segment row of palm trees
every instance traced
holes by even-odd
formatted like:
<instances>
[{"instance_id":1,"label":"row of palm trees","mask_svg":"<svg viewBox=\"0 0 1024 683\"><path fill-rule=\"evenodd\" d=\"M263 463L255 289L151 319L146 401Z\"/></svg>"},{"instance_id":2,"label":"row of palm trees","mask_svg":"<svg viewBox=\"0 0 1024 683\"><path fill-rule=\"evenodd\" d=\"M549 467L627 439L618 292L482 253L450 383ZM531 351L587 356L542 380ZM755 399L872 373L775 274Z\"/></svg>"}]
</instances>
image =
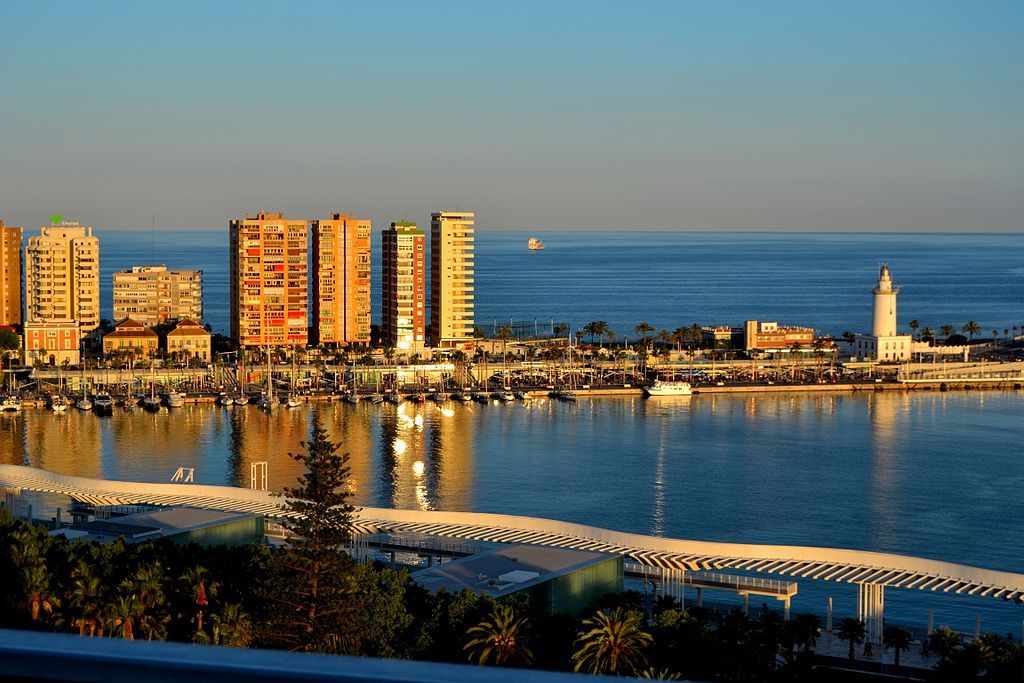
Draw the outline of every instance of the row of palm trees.
<instances>
[{"instance_id":1,"label":"row of palm trees","mask_svg":"<svg viewBox=\"0 0 1024 683\"><path fill-rule=\"evenodd\" d=\"M958 331L955 326L948 324L943 325L939 328L938 335L947 340L959 332L968 335L968 342L973 341L973 337L982 332L982 326L977 322L969 319ZM927 339L934 340L936 336L935 329L926 326L922 328L919 320L909 320L908 325L912 332L912 336L916 336L920 339ZM1024 331L1024 323L1019 327L1015 325L1002 330L992 329L992 339L997 339L1002 336L1009 341L1011 330L1014 338L1018 336L1018 330ZM920 335L916 334L920 328Z\"/></svg>"}]
</instances>

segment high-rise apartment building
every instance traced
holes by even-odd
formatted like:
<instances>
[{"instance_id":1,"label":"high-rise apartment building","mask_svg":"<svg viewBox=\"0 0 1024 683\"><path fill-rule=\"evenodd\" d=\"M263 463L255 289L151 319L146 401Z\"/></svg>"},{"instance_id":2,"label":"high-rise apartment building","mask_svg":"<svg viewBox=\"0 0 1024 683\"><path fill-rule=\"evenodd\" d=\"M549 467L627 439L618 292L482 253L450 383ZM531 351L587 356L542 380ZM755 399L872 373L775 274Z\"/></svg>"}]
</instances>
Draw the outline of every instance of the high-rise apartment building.
<instances>
[{"instance_id":1,"label":"high-rise apartment building","mask_svg":"<svg viewBox=\"0 0 1024 683\"><path fill-rule=\"evenodd\" d=\"M21 301L21 257L22 227L7 226L0 219L0 326L21 324L22 320Z\"/></svg>"},{"instance_id":2,"label":"high-rise apartment building","mask_svg":"<svg viewBox=\"0 0 1024 683\"><path fill-rule=\"evenodd\" d=\"M202 270L169 270L164 266L136 266L127 271L113 273L113 317L115 322L129 317L144 325L152 327L169 320L201 320L203 315L202 294Z\"/></svg>"},{"instance_id":3,"label":"high-rise apartment building","mask_svg":"<svg viewBox=\"0 0 1024 683\"><path fill-rule=\"evenodd\" d=\"M335 212L329 220L312 220L312 278L314 291L312 335L316 343L353 344L370 344L371 307L371 222Z\"/></svg>"},{"instance_id":4,"label":"high-rise apartment building","mask_svg":"<svg viewBox=\"0 0 1024 683\"><path fill-rule=\"evenodd\" d=\"M474 327L474 277L474 212L433 212L431 224L431 261L430 342L434 347L452 346L472 338Z\"/></svg>"},{"instance_id":5,"label":"high-rise apartment building","mask_svg":"<svg viewBox=\"0 0 1024 683\"><path fill-rule=\"evenodd\" d=\"M231 334L241 347L305 345L308 339L308 229L306 220L288 220L283 215L261 212L254 216L230 221L230 300Z\"/></svg>"},{"instance_id":6,"label":"high-rise apartment building","mask_svg":"<svg viewBox=\"0 0 1024 683\"><path fill-rule=\"evenodd\" d=\"M384 344L403 351L422 348L425 343L425 234L412 222L392 222L390 229L382 230L381 304L382 310L381 336Z\"/></svg>"},{"instance_id":7,"label":"high-rise apartment building","mask_svg":"<svg viewBox=\"0 0 1024 683\"><path fill-rule=\"evenodd\" d=\"M92 234L93 226L85 227L74 221L62 220L50 226L42 226L40 235L29 238L25 253L26 290L26 321L38 322L72 320L78 323L83 336L96 329L100 322L99 271L99 239Z\"/></svg>"}]
</instances>

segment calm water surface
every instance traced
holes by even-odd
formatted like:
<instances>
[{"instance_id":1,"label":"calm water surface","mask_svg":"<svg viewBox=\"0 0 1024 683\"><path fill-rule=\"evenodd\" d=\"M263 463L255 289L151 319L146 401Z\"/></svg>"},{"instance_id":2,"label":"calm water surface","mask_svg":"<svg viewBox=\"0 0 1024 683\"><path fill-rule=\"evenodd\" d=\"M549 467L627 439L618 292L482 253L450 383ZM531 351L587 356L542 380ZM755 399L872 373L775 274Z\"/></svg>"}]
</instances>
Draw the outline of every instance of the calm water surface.
<instances>
[{"instance_id":1,"label":"calm water surface","mask_svg":"<svg viewBox=\"0 0 1024 683\"><path fill-rule=\"evenodd\" d=\"M300 472L287 456L308 434L314 412L351 454L356 503L369 506L478 511L547 517L648 534L739 542L834 546L911 554L1011 571L1024 571L1018 539L1024 538L1024 469L1020 428L1024 397L1020 392L952 392L907 394L699 396L677 399L598 399L569 404L545 400L507 405L321 404L267 415L252 407L192 406L151 415L140 410L104 418L73 411L64 417L35 409L0 419L0 448L5 460L80 475L143 481L167 481L179 465L196 467L196 483L246 485L251 461L268 460L270 487L291 485ZM946 621L972 631L974 611L983 612L986 627L1017 631L1024 610L991 601L950 602L928 594L927 606L938 604ZM889 590L886 609L891 618L924 621L925 595ZM801 585L801 598L809 609L822 609L826 592ZM839 608L855 599L851 588L830 587Z\"/></svg>"}]
</instances>

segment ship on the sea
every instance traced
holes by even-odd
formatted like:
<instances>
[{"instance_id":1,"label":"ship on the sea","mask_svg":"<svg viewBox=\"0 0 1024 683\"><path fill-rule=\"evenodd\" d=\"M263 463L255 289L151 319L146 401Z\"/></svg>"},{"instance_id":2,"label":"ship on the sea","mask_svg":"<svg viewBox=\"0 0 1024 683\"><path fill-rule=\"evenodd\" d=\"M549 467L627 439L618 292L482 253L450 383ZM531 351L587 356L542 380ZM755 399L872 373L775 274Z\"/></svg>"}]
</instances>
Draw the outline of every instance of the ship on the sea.
<instances>
[{"instance_id":1,"label":"ship on the sea","mask_svg":"<svg viewBox=\"0 0 1024 683\"><path fill-rule=\"evenodd\" d=\"M529 250L533 251L537 251L542 250L545 248L543 241L539 240L535 237L531 236L528 242L528 246Z\"/></svg>"}]
</instances>

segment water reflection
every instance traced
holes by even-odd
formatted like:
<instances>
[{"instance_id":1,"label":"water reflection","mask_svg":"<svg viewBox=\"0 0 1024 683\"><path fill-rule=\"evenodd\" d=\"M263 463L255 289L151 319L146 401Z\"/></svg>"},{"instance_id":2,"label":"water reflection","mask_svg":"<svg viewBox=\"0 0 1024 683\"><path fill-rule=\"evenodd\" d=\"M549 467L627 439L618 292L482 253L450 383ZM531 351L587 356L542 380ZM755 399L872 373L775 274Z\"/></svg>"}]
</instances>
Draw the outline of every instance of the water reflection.
<instances>
[{"instance_id":1,"label":"water reflection","mask_svg":"<svg viewBox=\"0 0 1024 683\"><path fill-rule=\"evenodd\" d=\"M356 505L491 512L555 518L635 532L739 542L797 544L884 550L1009 570L1019 570L1019 554L1007 539L1024 537L1024 477L1015 445L1024 398L1022 392L865 392L860 394L695 396L672 399L581 399L576 405L544 399L524 404L318 404L266 414L255 407L196 405L158 413L118 412L107 418L72 410L62 417L41 409L0 416L0 462L32 465L62 472L114 479L167 482L179 466L195 467L197 483L248 486L251 463L266 460L271 490L293 485L303 469L287 454L299 452L316 416L350 459Z\"/></svg>"}]
</instances>

